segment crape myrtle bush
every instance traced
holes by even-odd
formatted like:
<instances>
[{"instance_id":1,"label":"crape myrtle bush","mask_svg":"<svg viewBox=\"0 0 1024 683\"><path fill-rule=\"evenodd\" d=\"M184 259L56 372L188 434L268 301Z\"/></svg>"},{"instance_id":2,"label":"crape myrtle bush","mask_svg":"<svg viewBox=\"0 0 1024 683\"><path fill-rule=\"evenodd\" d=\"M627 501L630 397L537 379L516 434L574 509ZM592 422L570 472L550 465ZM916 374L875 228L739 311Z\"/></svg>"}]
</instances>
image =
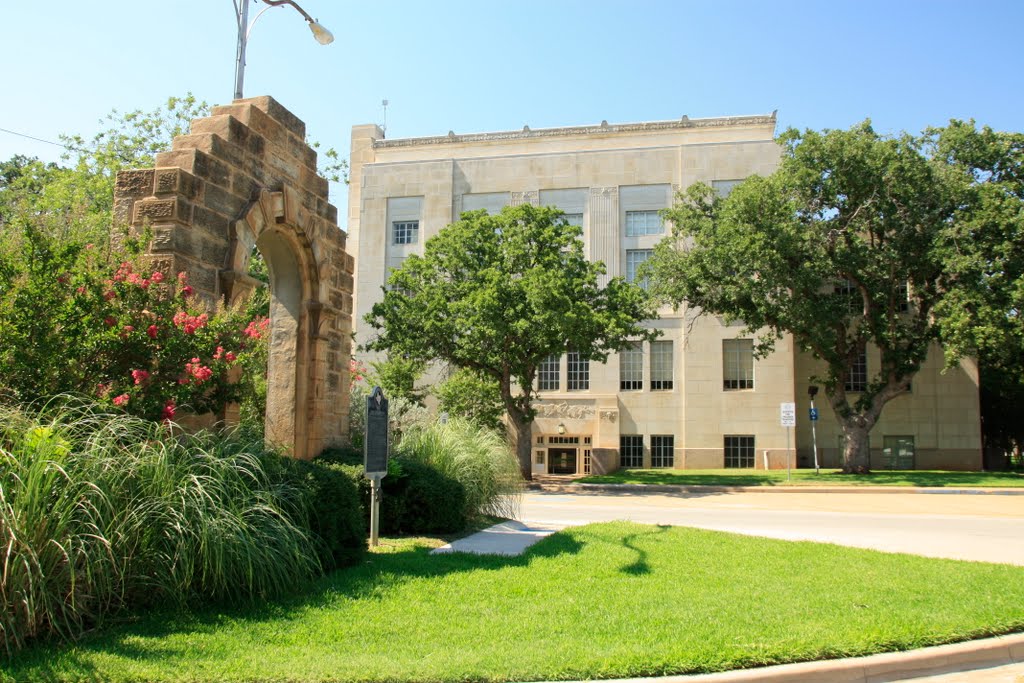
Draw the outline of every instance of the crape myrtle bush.
<instances>
[{"instance_id":1,"label":"crape myrtle bush","mask_svg":"<svg viewBox=\"0 0 1024 683\"><path fill-rule=\"evenodd\" d=\"M181 407L197 414L219 411L228 402L239 400L239 386L229 380L229 368L241 362L267 330L268 320L257 313L256 306L223 307L197 300L186 274L155 271L140 253L146 234L137 239L124 238L122 248L95 248L92 244L58 240L23 222L18 240L9 240L13 248L0 253L0 393L22 404L68 392L88 396L107 406L150 420L173 419Z\"/></svg>"}]
</instances>

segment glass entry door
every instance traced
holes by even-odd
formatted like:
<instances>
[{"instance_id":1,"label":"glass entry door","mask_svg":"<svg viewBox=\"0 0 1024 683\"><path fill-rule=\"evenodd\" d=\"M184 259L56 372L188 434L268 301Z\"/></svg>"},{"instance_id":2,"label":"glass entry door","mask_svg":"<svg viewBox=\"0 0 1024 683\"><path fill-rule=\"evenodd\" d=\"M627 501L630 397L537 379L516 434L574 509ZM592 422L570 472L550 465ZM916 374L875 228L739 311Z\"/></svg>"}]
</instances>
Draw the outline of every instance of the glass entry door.
<instances>
[{"instance_id":1,"label":"glass entry door","mask_svg":"<svg viewBox=\"0 0 1024 683\"><path fill-rule=\"evenodd\" d=\"M575 474L577 470L577 449L573 448L548 448L549 473L554 474Z\"/></svg>"}]
</instances>

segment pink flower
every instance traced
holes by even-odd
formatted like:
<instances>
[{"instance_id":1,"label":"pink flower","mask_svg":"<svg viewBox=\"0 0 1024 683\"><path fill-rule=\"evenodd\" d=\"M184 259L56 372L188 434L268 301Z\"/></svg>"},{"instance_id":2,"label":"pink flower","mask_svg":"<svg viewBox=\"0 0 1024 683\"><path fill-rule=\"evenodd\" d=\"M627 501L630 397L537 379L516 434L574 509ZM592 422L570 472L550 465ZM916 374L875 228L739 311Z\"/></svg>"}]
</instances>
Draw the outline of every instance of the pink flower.
<instances>
[{"instance_id":1,"label":"pink flower","mask_svg":"<svg viewBox=\"0 0 1024 683\"><path fill-rule=\"evenodd\" d=\"M193 293L193 288L189 285L185 285L181 290L181 295L185 298L190 297Z\"/></svg>"},{"instance_id":2,"label":"pink flower","mask_svg":"<svg viewBox=\"0 0 1024 683\"><path fill-rule=\"evenodd\" d=\"M159 271L154 271L150 278L153 283L161 283L165 278L164 274Z\"/></svg>"},{"instance_id":3,"label":"pink flower","mask_svg":"<svg viewBox=\"0 0 1024 683\"><path fill-rule=\"evenodd\" d=\"M132 370L131 374L133 378L135 385L139 385L149 379L150 373L144 370Z\"/></svg>"},{"instance_id":4,"label":"pink flower","mask_svg":"<svg viewBox=\"0 0 1024 683\"><path fill-rule=\"evenodd\" d=\"M84 286L80 286L76 289L76 293L79 295L84 295L86 291L86 289Z\"/></svg>"},{"instance_id":5,"label":"pink flower","mask_svg":"<svg viewBox=\"0 0 1024 683\"><path fill-rule=\"evenodd\" d=\"M100 397L105 397L110 392L111 386L109 383L105 384L101 383L97 385L97 395Z\"/></svg>"},{"instance_id":6,"label":"pink flower","mask_svg":"<svg viewBox=\"0 0 1024 683\"><path fill-rule=\"evenodd\" d=\"M195 324L191 322L184 324L183 330L185 334L190 335L194 333L197 328Z\"/></svg>"},{"instance_id":7,"label":"pink flower","mask_svg":"<svg viewBox=\"0 0 1024 683\"><path fill-rule=\"evenodd\" d=\"M104 319L104 323L109 327L113 327L117 323L116 319L110 316L108 316Z\"/></svg>"},{"instance_id":8,"label":"pink flower","mask_svg":"<svg viewBox=\"0 0 1024 683\"><path fill-rule=\"evenodd\" d=\"M173 322L175 326L179 327L183 326L190 316L184 311L180 311L173 316Z\"/></svg>"},{"instance_id":9,"label":"pink flower","mask_svg":"<svg viewBox=\"0 0 1024 683\"><path fill-rule=\"evenodd\" d=\"M142 289L148 289L149 286L151 281L148 279L142 279L139 285Z\"/></svg>"},{"instance_id":10,"label":"pink flower","mask_svg":"<svg viewBox=\"0 0 1024 683\"><path fill-rule=\"evenodd\" d=\"M126 392L112 399L115 406L123 406L127 404L130 397Z\"/></svg>"},{"instance_id":11,"label":"pink flower","mask_svg":"<svg viewBox=\"0 0 1024 683\"><path fill-rule=\"evenodd\" d=\"M224 353L224 348L221 346L217 346L215 354L213 356L213 360L220 360Z\"/></svg>"},{"instance_id":12,"label":"pink flower","mask_svg":"<svg viewBox=\"0 0 1024 683\"><path fill-rule=\"evenodd\" d=\"M229 351L225 354L225 358L226 362L231 363L235 362L237 358L237 357L234 353Z\"/></svg>"},{"instance_id":13,"label":"pink flower","mask_svg":"<svg viewBox=\"0 0 1024 683\"><path fill-rule=\"evenodd\" d=\"M109 301L116 297L116 292L113 290L109 290L104 293L104 298Z\"/></svg>"},{"instance_id":14,"label":"pink flower","mask_svg":"<svg viewBox=\"0 0 1024 683\"><path fill-rule=\"evenodd\" d=\"M127 333L134 331L134 327L131 325L125 325L123 329L124 332Z\"/></svg>"},{"instance_id":15,"label":"pink flower","mask_svg":"<svg viewBox=\"0 0 1024 683\"><path fill-rule=\"evenodd\" d=\"M94 244L92 243L88 243L85 245L85 249L88 250L93 250L94 248Z\"/></svg>"},{"instance_id":16,"label":"pink flower","mask_svg":"<svg viewBox=\"0 0 1024 683\"><path fill-rule=\"evenodd\" d=\"M176 406L173 399L167 402L164 406L162 412L162 419L165 421L170 421L174 418L176 410Z\"/></svg>"},{"instance_id":17,"label":"pink flower","mask_svg":"<svg viewBox=\"0 0 1024 683\"><path fill-rule=\"evenodd\" d=\"M188 276L186 272L182 271L177 274L177 278L180 284L184 285L187 281Z\"/></svg>"},{"instance_id":18,"label":"pink flower","mask_svg":"<svg viewBox=\"0 0 1024 683\"><path fill-rule=\"evenodd\" d=\"M70 277L67 273L63 273L57 277L57 282L62 285L67 284Z\"/></svg>"},{"instance_id":19,"label":"pink flower","mask_svg":"<svg viewBox=\"0 0 1024 683\"><path fill-rule=\"evenodd\" d=\"M186 372L194 378L197 384L207 381L212 377L213 373L212 369L203 365L198 357L194 357L189 363L186 363L185 368Z\"/></svg>"},{"instance_id":20,"label":"pink flower","mask_svg":"<svg viewBox=\"0 0 1024 683\"><path fill-rule=\"evenodd\" d=\"M148 336L152 339L156 339L158 332L158 328L155 324L148 327L146 332Z\"/></svg>"}]
</instances>

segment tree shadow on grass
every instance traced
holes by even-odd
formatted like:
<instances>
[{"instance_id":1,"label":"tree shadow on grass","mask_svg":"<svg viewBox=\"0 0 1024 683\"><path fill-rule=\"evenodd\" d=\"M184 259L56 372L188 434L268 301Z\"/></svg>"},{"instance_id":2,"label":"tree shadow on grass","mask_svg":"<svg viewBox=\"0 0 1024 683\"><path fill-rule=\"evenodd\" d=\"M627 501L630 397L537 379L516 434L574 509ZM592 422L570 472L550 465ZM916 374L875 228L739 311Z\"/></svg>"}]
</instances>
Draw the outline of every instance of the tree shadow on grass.
<instances>
[{"instance_id":1,"label":"tree shadow on grass","mask_svg":"<svg viewBox=\"0 0 1024 683\"><path fill-rule=\"evenodd\" d=\"M658 525L642 532L625 535L622 539L622 544L637 555L637 559L633 562L622 567L619 571L623 573L635 576L643 576L651 573L651 568L648 561L648 553L637 545L635 542L639 537L648 537L665 533L671 527L663 525Z\"/></svg>"},{"instance_id":2,"label":"tree shadow on grass","mask_svg":"<svg viewBox=\"0 0 1024 683\"><path fill-rule=\"evenodd\" d=\"M25 680L51 681L64 680L70 675L74 680L99 682L106 680L90 659L91 655L104 654L141 662L167 660L188 656L188 636L210 634L228 623L248 622L287 621L298 619L308 609L326 608L342 599L364 600L382 600L409 581L458 573L525 567L538 560L580 553L586 543L569 531L548 536L529 548L521 556L479 555L464 553L431 554L432 547L418 546L393 552L368 553L358 565L334 571L309 584L299 585L296 594L266 601L256 600L244 605L213 605L191 611L159 610L108 619L101 630L85 636L71 649L59 643L38 642L7 661L0 659L0 681L23 680L18 671L25 671ZM170 644L166 636L185 636L180 646Z\"/></svg>"}]
</instances>

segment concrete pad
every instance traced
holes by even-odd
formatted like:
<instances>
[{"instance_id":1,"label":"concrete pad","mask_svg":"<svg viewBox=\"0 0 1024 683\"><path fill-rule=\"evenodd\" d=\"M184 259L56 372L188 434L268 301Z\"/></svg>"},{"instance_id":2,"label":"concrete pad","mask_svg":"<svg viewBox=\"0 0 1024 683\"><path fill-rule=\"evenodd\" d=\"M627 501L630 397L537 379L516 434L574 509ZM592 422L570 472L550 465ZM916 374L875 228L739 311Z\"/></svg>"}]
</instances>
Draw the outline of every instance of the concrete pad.
<instances>
[{"instance_id":1,"label":"concrete pad","mask_svg":"<svg viewBox=\"0 0 1024 683\"><path fill-rule=\"evenodd\" d=\"M513 556L520 555L530 546L561 528L556 525L525 524L518 521L510 520L498 524L444 546L434 549L431 554L462 552L476 554Z\"/></svg>"}]
</instances>

